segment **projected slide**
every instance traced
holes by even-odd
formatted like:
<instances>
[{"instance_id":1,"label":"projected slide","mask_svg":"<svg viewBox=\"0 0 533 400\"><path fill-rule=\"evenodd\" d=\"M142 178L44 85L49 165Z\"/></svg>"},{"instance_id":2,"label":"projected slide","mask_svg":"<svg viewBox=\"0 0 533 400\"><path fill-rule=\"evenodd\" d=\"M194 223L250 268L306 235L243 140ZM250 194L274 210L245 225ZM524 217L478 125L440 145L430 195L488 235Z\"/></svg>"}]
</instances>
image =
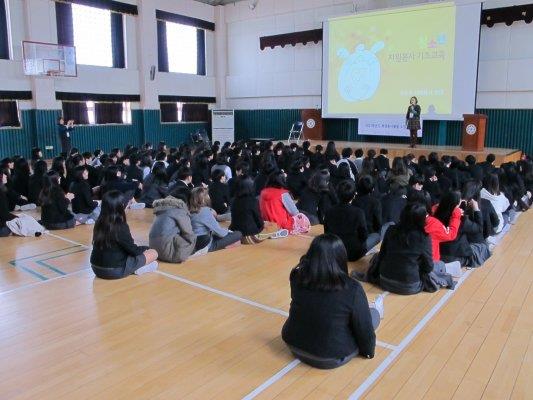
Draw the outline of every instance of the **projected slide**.
<instances>
[{"instance_id":1,"label":"projected slide","mask_svg":"<svg viewBox=\"0 0 533 400\"><path fill-rule=\"evenodd\" d=\"M325 65L326 113L341 115L364 114L400 114L405 112L411 96L417 96L423 108L423 114L452 114L454 79L454 56L456 24L456 7L450 3L441 3L436 5L387 10L331 19L325 31L327 38L327 47L325 51Z\"/></svg>"}]
</instances>

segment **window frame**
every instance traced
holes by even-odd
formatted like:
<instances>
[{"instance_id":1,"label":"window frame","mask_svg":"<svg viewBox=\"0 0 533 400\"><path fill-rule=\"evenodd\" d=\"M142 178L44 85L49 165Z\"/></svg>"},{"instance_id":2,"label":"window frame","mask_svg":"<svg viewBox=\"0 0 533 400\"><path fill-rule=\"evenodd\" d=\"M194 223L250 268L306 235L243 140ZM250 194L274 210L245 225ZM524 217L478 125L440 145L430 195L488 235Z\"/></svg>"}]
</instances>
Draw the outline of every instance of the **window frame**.
<instances>
[{"instance_id":1,"label":"window frame","mask_svg":"<svg viewBox=\"0 0 533 400\"><path fill-rule=\"evenodd\" d=\"M19 122L19 126L0 126L0 131L3 130L13 130L18 129L22 130L24 128L22 118L19 100L14 100L0 99L0 102L14 102L16 106L17 110L17 117Z\"/></svg>"},{"instance_id":2,"label":"window frame","mask_svg":"<svg viewBox=\"0 0 533 400\"><path fill-rule=\"evenodd\" d=\"M88 100L86 101L81 101L86 103L87 107L87 118L89 122L88 124L75 124L75 126L88 127L111 126L129 126L133 125L132 101L117 101L111 103L122 103L122 114L123 122L126 118L127 122L117 123L96 123L96 112L95 107L96 103L107 103L104 101L100 101Z\"/></svg>"},{"instance_id":3,"label":"window frame","mask_svg":"<svg viewBox=\"0 0 533 400\"><path fill-rule=\"evenodd\" d=\"M208 123L209 115L207 117L205 121L181 121L167 122L163 122L162 117L161 108L161 104L175 104L178 110L177 112L178 118L183 118L182 113L183 106L186 104L200 104L207 105L208 109L208 114L209 114L209 103L201 102L176 102L164 101L160 101L159 114L160 112L160 125L172 125L187 124L191 124ZM179 108L181 104L181 109Z\"/></svg>"}]
</instances>

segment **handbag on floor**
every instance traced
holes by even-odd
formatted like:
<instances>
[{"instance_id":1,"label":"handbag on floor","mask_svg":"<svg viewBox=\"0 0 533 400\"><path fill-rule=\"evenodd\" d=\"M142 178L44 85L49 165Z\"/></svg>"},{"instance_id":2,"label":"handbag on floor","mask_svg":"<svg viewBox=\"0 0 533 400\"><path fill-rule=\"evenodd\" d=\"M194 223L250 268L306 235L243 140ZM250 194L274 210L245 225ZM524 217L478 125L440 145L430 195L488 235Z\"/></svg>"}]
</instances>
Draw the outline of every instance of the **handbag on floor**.
<instances>
[{"instance_id":1,"label":"handbag on floor","mask_svg":"<svg viewBox=\"0 0 533 400\"><path fill-rule=\"evenodd\" d=\"M311 227L311 224L308 217L304 214L303 213L299 213L292 217L293 219L293 227L291 233L291 234L295 235L304 234L309 232Z\"/></svg>"}]
</instances>

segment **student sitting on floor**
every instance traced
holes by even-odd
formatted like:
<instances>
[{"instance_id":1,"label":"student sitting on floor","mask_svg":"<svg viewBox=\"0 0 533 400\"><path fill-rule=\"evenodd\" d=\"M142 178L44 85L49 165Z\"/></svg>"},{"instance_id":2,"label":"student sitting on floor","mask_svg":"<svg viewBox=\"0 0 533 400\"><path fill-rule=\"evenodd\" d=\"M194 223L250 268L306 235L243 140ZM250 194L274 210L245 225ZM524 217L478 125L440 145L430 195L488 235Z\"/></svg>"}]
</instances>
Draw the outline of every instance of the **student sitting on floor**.
<instances>
[{"instance_id":1,"label":"student sitting on floor","mask_svg":"<svg viewBox=\"0 0 533 400\"><path fill-rule=\"evenodd\" d=\"M347 255L349 261L356 261L365 255L367 251L377 245L380 240L380 236L376 233L368 234L364 212L360 209L351 205L355 195L355 183L350 179L338 183L337 194L340 204L333 207L326 212L324 223L324 232L337 235L342 241L346 247Z\"/></svg>"},{"instance_id":2,"label":"student sitting on floor","mask_svg":"<svg viewBox=\"0 0 533 400\"><path fill-rule=\"evenodd\" d=\"M76 220L74 216L68 208L74 196L72 193L65 194L60 185L61 176L55 171L50 169L45 176L43 188L40 195L41 211L41 224L47 229L51 230L68 229L73 228L76 224Z\"/></svg>"},{"instance_id":3,"label":"student sitting on floor","mask_svg":"<svg viewBox=\"0 0 533 400\"><path fill-rule=\"evenodd\" d=\"M330 369L342 366L358 355L368 358L374 358L376 339L374 332L383 316L383 297L379 296L371 309L364 291L360 284L348 276L346 251L340 239L334 235L324 234L314 239L308 251L301 259L297 267L290 273L291 301L289 316L282 329L282 338L296 357L305 363L320 369Z\"/></svg>"},{"instance_id":4,"label":"student sitting on floor","mask_svg":"<svg viewBox=\"0 0 533 400\"><path fill-rule=\"evenodd\" d=\"M11 230L7 227L6 222L10 221L16 218L18 216L11 214L9 206L9 201L7 195L7 187L5 186L7 182L7 175L0 171L0 237L10 236Z\"/></svg>"},{"instance_id":5,"label":"student sitting on floor","mask_svg":"<svg viewBox=\"0 0 533 400\"><path fill-rule=\"evenodd\" d=\"M382 209L380 201L375 197L373 196L374 188L374 179L368 175L364 175L358 180L357 187L357 194L351 205L358 207L363 210L366 219L367 229L369 233L380 233L382 226Z\"/></svg>"},{"instance_id":6,"label":"student sitting on floor","mask_svg":"<svg viewBox=\"0 0 533 400\"><path fill-rule=\"evenodd\" d=\"M136 181L132 182L128 182L122 178L122 173L117 165L110 165L105 172L105 184L102 185L101 190L102 197L106 192L116 190L122 193L127 208L134 209L141 209L145 208L145 204L141 202L136 202L134 198L135 192L142 184Z\"/></svg>"},{"instance_id":7,"label":"student sitting on floor","mask_svg":"<svg viewBox=\"0 0 533 400\"><path fill-rule=\"evenodd\" d=\"M480 193L481 198L486 199L491 203L498 217L499 224L495 228L496 234L502 231L507 220L509 222L509 215L508 211L510 206L510 203L506 196L500 191L498 174L488 174L483 180L483 187Z\"/></svg>"},{"instance_id":8,"label":"student sitting on floor","mask_svg":"<svg viewBox=\"0 0 533 400\"><path fill-rule=\"evenodd\" d=\"M398 224L390 227L385 235L378 255L375 261L377 270L375 274L378 282L382 289L396 294L409 295L418 293L423 290L434 291L423 285L427 280L423 278L433 271L433 264L431 244L431 239L425 231L426 214L426 207L418 203L411 203L406 206L402 213Z\"/></svg>"},{"instance_id":9,"label":"student sitting on floor","mask_svg":"<svg viewBox=\"0 0 533 400\"><path fill-rule=\"evenodd\" d=\"M88 182L89 173L85 166L79 166L75 168L73 175L74 181L71 186L71 191L74 196L72 200L72 210L77 221L82 224L94 224L100 213L100 207L98 201L93 200L93 194L90 186Z\"/></svg>"},{"instance_id":10,"label":"student sitting on floor","mask_svg":"<svg viewBox=\"0 0 533 400\"><path fill-rule=\"evenodd\" d=\"M328 171L324 169L315 171L309 180L308 186L305 187L302 191L297 205L300 212L304 213L309 219L312 225L324 223L324 218L327 211L333 207L338 202L332 187L330 184L330 175Z\"/></svg>"},{"instance_id":11,"label":"student sitting on floor","mask_svg":"<svg viewBox=\"0 0 533 400\"><path fill-rule=\"evenodd\" d=\"M142 191L139 200L140 202L145 204L147 208L151 208L154 201L165 198L168 194L169 190L167 173L165 164L161 161L156 161L153 166L151 173L144 179Z\"/></svg>"},{"instance_id":12,"label":"student sitting on floor","mask_svg":"<svg viewBox=\"0 0 533 400\"><path fill-rule=\"evenodd\" d=\"M44 175L46 174L48 167L46 161L42 160L37 160L34 165L33 169L33 173L29 179L29 190L28 201L37 205L39 205L39 196L43 186Z\"/></svg>"},{"instance_id":13,"label":"student sitting on floor","mask_svg":"<svg viewBox=\"0 0 533 400\"><path fill-rule=\"evenodd\" d=\"M308 232L310 227L309 219L304 214L300 213L286 186L284 173L280 171L270 174L267 180L265 188L261 191L260 200L260 209L262 218L267 221L276 223L280 229L286 229L292 234L296 234Z\"/></svg>"},{"instance_id":14,"label":"student sitting on floor","mask_svg":"<svg viewBox=\"0 0 533 400\"><path fill-rule=\"evenodd\" d=\"M197 237L195 251L205 251L212 252L223 249L240 241L242 237L241 232L237 231L233 232L221 227L216 219L216 213L211 207L211 202L207 188L200 187L192 190L189 203L189 209L191 213L191 219L193 230Z\"/></svg>"},{"instance_id":15,"label":"student sitting on floor","mask_svg":"<svg viewBox=\"0 0 533 400\"><path fill-rule=\"evenodd\" d=\"M255 187L253 179L247 176L243 176L238 178L235 184L235 197L231 211L231 221L230 230L241 232L243 236L241 240L241 244L254 244L259 243L265 239L270 238L275 238L286 237L290 233L285 228L271 234L261 234L264 228L264 223L259 210L259 203L255 195Z\"/></svg>"},{"instance_id":16,"label":"student sitting on floor","mask_svg":"<svg viewBox=\"0 0 533 400\"><path fill-rule=\"evenodd\" d=\"M212 204L212 208L215 210L219 217L226 215L225 220L230 220L230 199L229 188L226 182L226 177L223 170L219 169L215 169L210 176L212 181L209 185L209 195L211 199ZM218 219L219 221L222 219Z\"/></svg>"},{"instance_id":17,"label":"student sitting on floor","mask_svg":"<svg viewBox=\"0 0 533 400\"><path fill-rule=\"evenodd\" d=\"M186 202L186 198L175 198L170 196L154 201L153 206L155 218L153 222L149 235L149 245L158 252L158 258L164 262L179 263L184 262L194 251L196 243L196 236L192 228L191 217Z\"/></svg>"},{"instance_id":18,"label":"student sitting on floor","mask_svg":"<svg viewBox=\"0 0 533 400\"><path fill-rule=\"evenodd\" d=\"M448 262L459 261L462 266L471 268L481 266L491 255L483 234L483 217L476 199L481 188L481 184L475 181L470 181L465 183L462 194L461 207L464 211L459 229L458 234L455 240L440 244L440 250L443 261Z\"/></svg>"},{"instance_id":19,"label":"student sitting on floor","mask_svg":"<svg viewBox=\"0 0 533 400\"><path fill-rule=\"evenodd\" d=\"M93 234L93 247L90 260L93 271L97 277L104 279L119 279L134 274L140 275L147 272L155 271L158 267L157 260L158 255L156 251L145 246L137 246L132 237L126 219L124 203L124 196L120 191L113 190L108 192L103 196L101 213L95 224Z\"/></svg>"}]
</instances>

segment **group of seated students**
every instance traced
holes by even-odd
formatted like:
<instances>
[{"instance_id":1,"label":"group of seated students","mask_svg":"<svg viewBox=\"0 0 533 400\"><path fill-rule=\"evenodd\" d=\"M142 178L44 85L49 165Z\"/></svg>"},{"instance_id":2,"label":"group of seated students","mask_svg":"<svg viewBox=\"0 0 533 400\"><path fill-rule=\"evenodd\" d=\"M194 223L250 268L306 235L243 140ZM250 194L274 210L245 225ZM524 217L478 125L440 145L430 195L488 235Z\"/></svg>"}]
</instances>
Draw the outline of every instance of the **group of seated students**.
<instances>
[{"instance_id":1,"label":"group of seated students","mask_svg":"<svg viewBox=\"0 0 533 400\"><path fill-rule=\"evenodd\" d=\"M2 160L0 175L0 234L7 236L17 215L11 213L41 207L41 223L47 229L68 229L80 224L93 224L93 247L90 260L95 276L105 279L116 279L157 270L157 260L179 264L189 258L240 244L254 245L270 238L275 239L309 231L311 225L323 224L324 234L317 237L291 274L291 309L281 335L297 358L318 368L332 368L342 365L358 354L371 358L374 354L376 328L383 315L383 298L379 297L370 306L358 280L368 281L389 292L405 295L454 287L454 278L460 276L461 267L473 268L481 266L517 216L531 207L533 187L533 161L525 155L520 161L495 166L492 153L480 163L471 155L464 160L434 153L416 158L411 154L389 160L388 152L346 148L338 153L333 142L311 149L310 143L243 142L193 146L185 144L168 150L162 141L155 150L149 142L140 148L129 145L106 154L99 150L80 154L75 148L69 154L54 158L49 169L39 149L34 149L30 161L18 156ZM148 237L149 247L135 245L127 222L125 209L153 208L154 218ZM367 269L349 274L347 264L373 253ZM264 229L268 221L275 229Z\"/></svg>"}]
</instances>

